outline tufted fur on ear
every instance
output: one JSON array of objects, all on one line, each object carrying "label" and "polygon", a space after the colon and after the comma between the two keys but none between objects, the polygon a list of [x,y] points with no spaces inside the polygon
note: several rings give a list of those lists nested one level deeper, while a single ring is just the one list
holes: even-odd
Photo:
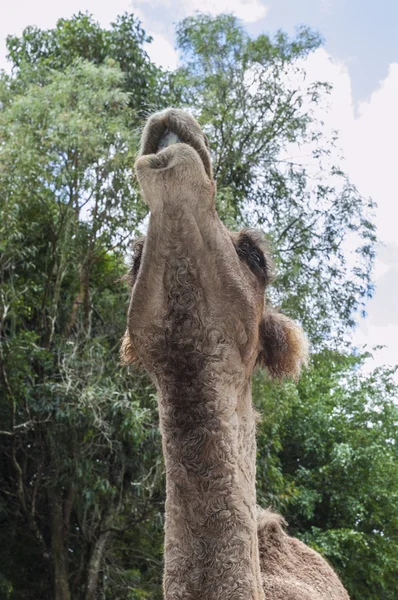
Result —
[{"label": "tufted fur on ear", "polygon": [[129,365],[133,364],[138,367],[142,366],[138,357],[130,336],[127,329],[124,335],[121,340],[120,355],[121,365]]},{"label": "tufted fur on ear", "polygon": [[258,363],[268,369],[272,376],[279,378],[290,377],[296,380],[299,378],[302,367],[307,364],[308,358],[308,342],[301,327],[289,318],[279,313],[271,311],[272,312],[266,312],[260,325],[260,351]]}]

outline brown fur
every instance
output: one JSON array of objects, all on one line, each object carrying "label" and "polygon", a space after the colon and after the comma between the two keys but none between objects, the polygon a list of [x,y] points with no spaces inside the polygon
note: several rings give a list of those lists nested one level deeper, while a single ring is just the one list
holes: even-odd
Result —
[{"label": "brown fur", "polygon": [[281,378],[286,376],[298,380],[302,366],[306,364],[308,359],[308,343],[301,328],[291,320],[282,314],[270,311],[265,316],[260,326],[260,335],[262,351],[259,356],[258,360],[261,365],[267,368],[273,376]]},{"label": "brown fur", "polygon": [[[122,342],[121,355],[125,363],[139,363],[148,370],[156,385],[166,471],[166,503],[164,600],[297,600],[301,598],[340,600],[348,598],[337,577],[321,557],[284,533],[280,517],[257,512],[255,486],[256,441],[255,437],[256,415],[252,405],[250,378],[257,363],[265,366],[273,376],[297,378],[307,356],[307,343],[301,329],[288,318],[271,310],[265,302],[265,290],[272,277],[272,264],[261,234],[247,230],[232,234],[222,224],[215,210],[215,188],[207,142],[197,122],[188,114],[174,108],[152,116],[145,127],[136,170],[143,196],[151,211],[147,237],[135,243],[132,267],[128,278],[132,289],[127,331]],[[159,142],[167,130],[177,135],[181,142],[165,148]]]}]

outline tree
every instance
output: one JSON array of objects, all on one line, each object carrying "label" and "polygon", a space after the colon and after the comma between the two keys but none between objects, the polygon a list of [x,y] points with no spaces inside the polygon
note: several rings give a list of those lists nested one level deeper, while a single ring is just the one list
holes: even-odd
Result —
[{"label": "tree", "polygon": [[[203,14],[184,19],[177,27],[177,42],[182,54],[183,64],[176,76],[182,102],[194,110],[207,131],[215,160],[215,174],[221,198],[220,208],[236,226],[242,222],[264,227],[269,235],[273,251],[277,258],[278,276],[274,290],[274,301],[283,306],[283,311],[301,320],[314,344],[336,337],[354,325],[357,310],[371,293],[370,273],[374,254],[375,232],[369,216],[372,203],[362,198],[338,166],[331,163],[334,140],[325,140],[322,134],[322,124],[315,121],[314,111],[330,87],[327,83],[305,84],[305,70],[299,61],[320,45],[319,36],[302,27],[292,41],[281,31],[271,38],[263,34],[252,40],[233,17],[224,15],[214,18]],[[311,165],[292,159],[288,155],[300,155],[300,146],[305,146],[312,157]],[[352,269],[347,264],[347,239],[354,235],[355,250]]]},{"label": "tree", "polygon": [[[121,88],[123,74],[108,61],[99,66],[79,60],[62,72],[48,72],[46,85],[26,84],[23,94],[11,93],[7,80],[3,81],[3,105],[0,115],[0,183],[2,203],[0,279],[1,283],[0,326],[1,338],[0,371],[3,463],[1,487],[3,498],[9,499],[4,520],[18,523],[17,531],[26,526],[34,542],[24,563],[28,569],[38,562],[41,566],[31,580],[27,571],[25,581],[19,580],[12,566],[8,576],[16,590],[22,587],[27,597],[83,598],[96,599],[101,567],[113,531],[147,518],[147,502],[153,491],[151,472],[156,445],[146,448],[148,438],[153,439],[153,403],[138,405],[136,393],[142,378],[130,381],[118,367],[118,343],[125,326],[124,316],[127,293],[123,282],[116,283],[125,270],[124,261],[128,240],[146,213],[133,187],[132,168],[137,136],[129,128],[129,97]],[[54,597],[48,590],[48,573],[53,572]]]},{"label": "tree", "polygon": [[90,61],[97,65],[102,65],[109,57],[116,62],[124,75],[120,84],[124,91],[130,92],[129,105],[133,112],[130,116],[137,127],[142,111],[162,100],[165,93],[161,93],[163,87],[162,72],[149,59],[147,54],[143,49],[144,42],[150,42],[152,38],[147,35],[134,15],[126,13],[117,17],[108,30],[103,28],[90,15],[80,12],[69,19],[59,19],[54,29],[43,30],[35,26],[27,27],[20,37],[11,35],[7,37],[8,60],[11,62],[14,75],[24,74],[22,81],[17,77],[13,81],[14,85],[20,85],[28,81],[43,81],[50,70],[62,71],[79,59]]},{"label": "tree", "polygon": [[396,369],[377,369],[367,377],[361,370],[364,360],[369,357],[324,350],[313,356],[311,368],[303,376],[298,386],[285,386],[278,390],[262,379],[257,378],[255,394],[259,410],[264,417],[259,431],[259,495],[263,503],[278,507],[289,523],[292,532],[327,557],[338,570],[353,600],[384,598],[388,600],[396,597],[398,568],[396,549],[398,534],[398,495],[397,491],[398,463],[397,443],[398,435],[398,409],[396,403],[398,389],[393,377]]}]

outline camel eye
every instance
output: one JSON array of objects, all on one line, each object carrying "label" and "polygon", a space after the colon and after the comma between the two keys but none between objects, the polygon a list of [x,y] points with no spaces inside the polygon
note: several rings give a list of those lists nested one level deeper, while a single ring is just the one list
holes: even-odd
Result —
[{"label": "camel eye", "polygon": [[239,241],[236,249],[239,257],[245,261],[248,265],[252,271],[261,276],[267,276],[266,272],[267,268],[265,258],[263,253],[247,235],[244,235]]},{"label": "camel eye", "polygon": [[255,266],[259,268],[263,268],[264,266],[264,258],[261,252],[255,248],[251,250],[249,257],[250,262],[253,262]]}]

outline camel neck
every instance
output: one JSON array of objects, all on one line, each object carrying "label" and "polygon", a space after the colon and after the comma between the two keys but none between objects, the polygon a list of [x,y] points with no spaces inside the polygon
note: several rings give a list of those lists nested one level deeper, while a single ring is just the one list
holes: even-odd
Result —
[{"label": "camel neck", "polygon": [[159,393],[159,411],[166,470],[166,503],[164,600],[198,600],[203,598],[207,600],[234,599],[260,600],[264,598],[261,582],[258,551],[255,487],[255,415],[252,407],[250,384],[245,385],[239,395],[232,385],[228,388],[213,383],[198,390],[195,385],[188,389],[184,388],[164,389]]}]

